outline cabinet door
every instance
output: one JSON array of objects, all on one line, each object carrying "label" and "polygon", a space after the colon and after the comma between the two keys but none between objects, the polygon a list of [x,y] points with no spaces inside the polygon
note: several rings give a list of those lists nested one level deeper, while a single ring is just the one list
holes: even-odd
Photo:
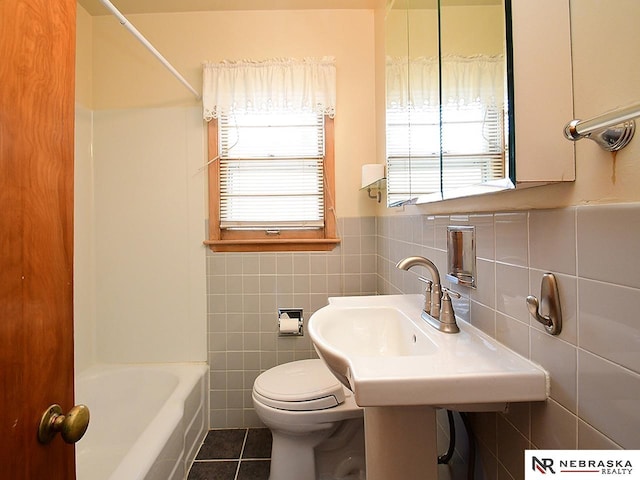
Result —
[{"label": "cabinet door", "polygon": [[438,36],[438,4],[436,0],[396,0],[386,14],[385,27],[386,81],[386,145],[388,206],[394,206],[414,202],[421,197],[428,196],[435,199],[441,199],[440,118]]},{"label": "cabinet door", "polygon": [[575,159],[573,142],[567,141],[563,135],[564,127],[573,118],[573,99],[569,0],[512,0],[514,82],[516,183],[521,185],[575,180]]},{"label": "cabinet door", "polygon": [[478,2],[460,2],[456,0],[441,0],[439,6],[440,27],[441,77],[442,192],[444,198],[470,195],[477,191],[489,190],[488,185],[510,185],[515,178],[510,146],[509,126],[511,109],[508,99],[508,88],[512,85],[507,66],[508,61],[507,8],[502,0]]},{"label": "cabinet door", "polygon": [[[569,0],[484,0],[480,2],[468,0],[396,0],[386,17],[388,25],[405,25],[403,34],[406,39],[406,96],[397,95],[387,77],[387,177],[390,207],[398,196],[400,200],[422,203],[557,182],[575,181],[575,160],[574,145],[565,139],[563,133],[565,124],[573,118],[571,43]],[[406,117],[407,131],[405,137],[390,134],[397,126],[390,124],[390,98]],[[436,129],[439,136],[435,161],[428,139],[434,137],[427,131],[434,124],[427,114],[435,108],[440,116]],[[429,58],[435,58],[434,74],[428,74]],[[389,21],[404,14],[404,23]],[[427,188],[425,179],[433,181]],[[425,81],[436,76],[436,81]]]}]

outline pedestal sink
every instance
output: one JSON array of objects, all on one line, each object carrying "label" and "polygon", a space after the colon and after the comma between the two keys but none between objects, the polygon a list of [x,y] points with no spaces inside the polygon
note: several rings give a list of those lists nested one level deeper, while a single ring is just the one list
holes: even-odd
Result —
[{"label": "pedestal sink", "polygon": [[548,385],[546,371],[463,321],[458,322],[461,332],[449,335],[438,331],[421,319],[422,295],[383,295],[330,298],[329,305],[319,310],[310,318],[308,330],[317,352],[337,378],[354,393],[356,402],[365,409],[365,434],[368,480],[429,480],[437,478],[437,466],[435,408],[442,407],[462,411],[502,410],[508,402],[539,401],[547,399]]}]

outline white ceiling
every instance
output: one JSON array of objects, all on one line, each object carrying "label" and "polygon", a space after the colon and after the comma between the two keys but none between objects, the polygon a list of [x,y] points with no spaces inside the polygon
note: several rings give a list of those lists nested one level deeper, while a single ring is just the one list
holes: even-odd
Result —
[{"label": "white ceiling", "polygon": [[[110,0],[119,11],[124,14],[153,13],[228,10],[293,10],[316,9],[369,9],[382,8],[387,4],[394,4],[395,0]],[[76,0],[91,16],[105,15],[109,14],[108,10],[97,0]],[[504,0],[441,0],[442,4],[449,6],[472,5],[499,5]],[[410,8],[435,8],[438,0],[410,0],[409,2],[403,1],[398,1],[396,7],[401,4],[405,9],[408,2]]]},{"label": "white ceiling", "polygon": [[[178,12],[222,10],[281,10],[322,9],[371,9],[384,6],[385,0],[114,0],[110,2],[123,14]],[[108,10],[97,0],[77,0],[79,4],[93,16],[109,14]]]}]

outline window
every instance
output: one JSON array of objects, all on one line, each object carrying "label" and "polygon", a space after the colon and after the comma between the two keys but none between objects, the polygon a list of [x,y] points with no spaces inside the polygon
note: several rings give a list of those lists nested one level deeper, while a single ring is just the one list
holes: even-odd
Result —
[{"label": "window", "polygon": [[209,199],[210,220],[208,245],[215,251],[331,250],[339,241],[336,236],[334,201],[335,196],[334,185],[333,120],[320,113],[269,113],[253,113],[223,114],[209,122],[209,158],[214,159],[209,168]]},{"label": "window", "polygon": [[387,113],[387,188],[388,202],[390,206],[403,203],[410,198],[440,191],[440,160],[439,156],[440,144],[439,121],[439,109],[426,110],[419,112],[408,109],[389,109]]},{"label": "window", "polygon": [[387,192],[389,205],[400,204],[419,196],[442,192],[447,193],[465,186],[476,185],[505,177],[506,140],[504,105],[504,57],[477,55],[469,57],[447,55],[440,59],[432,57],[408,58],[387,58]]},{"label": "window", "polygon": [[209,239],[205,242],[215,251],[260,251],[331,250],[339,241],[336,236],[334,173],[334,121],[336,101],[336,70],[334,57],[308,58],[300,60],[289,58],[212,62],[203,65],[203,118],[208,121],[209,163]]},{"label": "window", "polygon": [[[417,196],[445,191],[504,178],[505,172],[504,116],[499,108],[475,103],[468,106],[442,106],[442,139],[440,139],[440,109],[406,110],[387,110],[387,151],[389,203],[402,202]],[[440,162],[440,141],[442,141],[442,169]]]},{"label": "window", "polygon": [[[505,158],[506,150],[504,130],[504,115],[501,108],[494,105],[485,105],[478,102],[465,106],[442,106],[442,186],[443,192],[448,191],[501,179],[505,177]],[[459,142],[462,137],[465,142]]]}]

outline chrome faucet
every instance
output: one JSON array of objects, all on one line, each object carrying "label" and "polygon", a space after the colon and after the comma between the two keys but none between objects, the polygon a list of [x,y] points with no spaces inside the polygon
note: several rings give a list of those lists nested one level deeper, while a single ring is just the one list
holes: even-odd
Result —
[{"label": "chrome faucet", "polygon": [[[404,259],[397,263],[396,267],[406,271],[415,266],[421,266],[426,267],[429,271],[433,281],[431,285],[428,281],[425,293],[425,307],[424,311],[436,319],[439,319],[440,315],[442,291],[441,290],[440,277],[439,272],[435,264],[430,260],[424,257],[418,256],[412,256]],[[428,297],[429,289],[431,294],[429,299]]]},{"label": "chrome faucet", "polygon": [[[440,274],[435,264],[430,260],[421,256],[410,256],[398,262],[396,267],[406,271],[415,266],[422,266],[428,269],[432,278],[432,282],[421,278],[427,285],[425,292],[425,302],[422,315],[422,318],[439,330],[448,333],[458,333],[459,329],[456,323],[454,311],[451,302],[450,295],[460,296],[457,292],[453,292],[448,289],[443,289],[441,285]],[[444,302],[445,309],[441,309]]]}]

